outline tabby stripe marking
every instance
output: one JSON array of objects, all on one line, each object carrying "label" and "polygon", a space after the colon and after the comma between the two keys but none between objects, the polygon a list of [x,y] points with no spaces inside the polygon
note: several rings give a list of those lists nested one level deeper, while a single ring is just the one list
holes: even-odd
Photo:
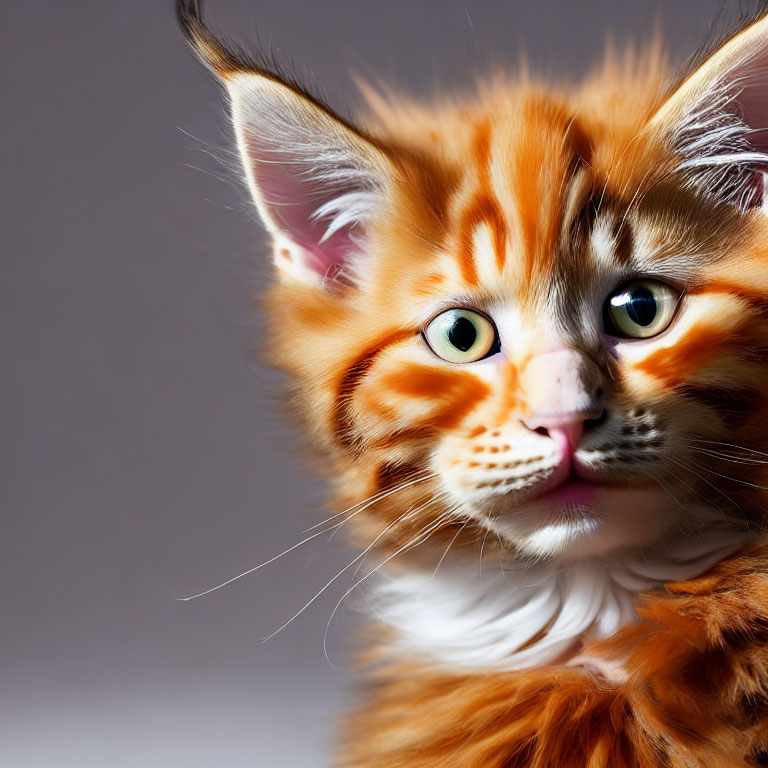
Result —
[{"label": "tabby stripe marking", "polygon": [[472,146],[472,157],[477,169],[477,179],[478,189],[461,215],[459,223],[459,263],[463,279],[470,285],[478,286],[478,279],[474,249],[474,231],[481,224],[486,224],[490,230],[497,269],[501,272],[505,265],[507,236],[507,226],[502,209],[493,192],[490,168],[490,123],[485,121],[477,126]]},{"label": "tabby stripe marking", "polygon": [[340,381],[334,403],[333,414],[334,431],[339,442],[347,449],[352,449],[359,441],[359,437],[355,437],[350,434],[351,422],[348,411],[352,396],[363,378],[371,368],[378,355],[393,345],[398,344],[414,336],[417,332],[412,329],[400,329],[384,336],[364,352],[347,368]]},{"label": "tabby stripe marking", "polygon": [[721,357],[730,345],[740,344],[738,337],[734,340],[734,329],[723,330],[711,327],[695,327],[674,346],[660,349],[638,363],[636,368],[670,385],[680,384],[695,370],[700,370],[712,357]]},{"label": "tabby stripe marking", "polygon": [[725,293],[741,299],[749,303],[752,308],[764,315],[768,312],[766,305],[768,299],[768,295],[755,290],[751,290],[742,285],[735,284],[722,280],[711,281],[692,287],[686,291],[687,294],[694,295]]},{"label": "tabby stripe marking", "polygon": [[763,398],[756,389],[748,387],[739,387],[732,390],[713,386],[684,385],[676,388],[676,392],[715,410],[726,426],[733,429],[743,426],[760,408]]},{"label": "tabby stripe marking", "polygon": [[387,391],[411,398],[427,398],[437,401],[439,408],[426,413],[424,418],[409,427],[407,431],[401,431],[400,435],[413,431],[451,429],[459,425],[472,410],[491,393],[491,387],[475,375],[467,372],[439,369],[427,365],[413,363],[397,372],[387,375],[382,382],[382,388]]}]

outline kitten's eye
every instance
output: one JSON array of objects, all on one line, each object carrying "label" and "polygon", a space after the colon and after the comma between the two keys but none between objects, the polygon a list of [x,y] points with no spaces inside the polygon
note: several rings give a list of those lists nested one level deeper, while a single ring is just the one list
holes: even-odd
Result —
[{"label": "kitten's eye", "polygon": [[425,329],[425,337],[433,352],[444,360],[454,363],[468,363],[483,359],[499,349],[499,344],[495,327],[486,317],[474,311],[465,309],[450,309],[435,317]]},{"label": "kitten's eye", "polygon": [[606,332],[614,336],[633,339],[649,338],[660,333],[668,327],[674,315],[680,296],[679,291],[664,283],[653,280],[637,280],[623,286],[610,295],[606,301],[604,311]]}]

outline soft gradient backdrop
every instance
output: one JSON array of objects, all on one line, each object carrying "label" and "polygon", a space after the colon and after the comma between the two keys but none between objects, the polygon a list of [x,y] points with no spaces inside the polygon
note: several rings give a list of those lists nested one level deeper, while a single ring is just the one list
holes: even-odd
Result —
[{"label": "soft gradient backdrop", "polygon": [[[0,765],[12,768],[198,767],[305,768],[323,766],[334,726],[354,679],[331,666],[322,652],[325,623],[348,578],[272,641],[261,642],[349,560],[336,541],[311,544],[222,591],[189,603],[175,601],[269,558],[292,543],[323,513],[323,490],[292,456],[302,440],[283,425],[278,409],[280,379],[248,356],[263,340],[262,320],[249,304],[267,280],[265,238],[234,175],[227,169],[227,132],[219,92],[181,42],[169,0],[3,0],[0,4],[0,138],[0,505]],[[547,72],[579,75],[601,54],[606,34],[648,36],[657,17],[681,58],[694,50],[721,4],[720,0],[491,1],[487,0],[208,0],[208,17],[218,28],[278,49],[318,81],[334,104],[346,110],[356,103],[349,72],[377,74],[416,93],[472,83],[473,73],[499,62],[515,66],[523,53]],[[340,668],[355,618],[348,608],[330,630],[329,654]]]}]

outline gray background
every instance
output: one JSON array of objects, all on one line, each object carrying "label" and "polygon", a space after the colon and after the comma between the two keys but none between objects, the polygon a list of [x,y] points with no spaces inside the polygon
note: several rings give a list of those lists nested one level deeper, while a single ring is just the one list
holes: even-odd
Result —
[{"label": "gray background", "polygon": [[[190,603],[173,600],[217,583],[292,545],[322,512],[323,490],[305,476],[292,451],[302,439],[285,429],[276,408],[281,380],[248,356],[263,338],[261,318],[249,303],[268,277],[262,258],[264,237],[226,166],[211,158],[228,144],[218,91],[185,49],[176,28],[169,0],[1,0],[0,5],[0,154],[0,450],[0,766],[253,766],[320,767],[352,678],[331,668],[322,651],[323,629],[336,599],[322,600],[274,640],[260,643],[347,561],[336,541],[308,546],[229,588]],[[348,72],[377,73],[420,94],[432,87],[471,82],[472,72],[498,62],[515,65],[522,51],[547,72],[579,74],[600,55],[607,31],[648,36],[657,13],[676,52],[692,52],[721,4],[715,0],[553,2],[289,0],[209,0],[209,17],[221,29],[249,36],[287,52],[342,108],[355,102]],[[352,623],[348,610],[331,631],[330,656],[343,659]]]}]

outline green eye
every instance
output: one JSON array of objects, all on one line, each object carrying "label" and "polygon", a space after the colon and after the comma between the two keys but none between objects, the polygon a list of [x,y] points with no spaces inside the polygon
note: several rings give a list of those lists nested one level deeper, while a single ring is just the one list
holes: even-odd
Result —
[{"label": "green eye", "polygon": [[435,354],[448,362],[457,363],[467,363],[479,360],[498,350],[499,344],[495,328],[487,318],[479,313],[468,309],[450,309],[435,317],[426,328],[424,334],[429,345]]},{"label": "green eye", "polygon": [[606,301],[604,309],[606,332],[614,336],[632,339],[648,338],[657,335],[667,328],[672,321],[680,296],[679,291],[664,283],[653,280],[637,280],[620,288],[610,295]]}]

